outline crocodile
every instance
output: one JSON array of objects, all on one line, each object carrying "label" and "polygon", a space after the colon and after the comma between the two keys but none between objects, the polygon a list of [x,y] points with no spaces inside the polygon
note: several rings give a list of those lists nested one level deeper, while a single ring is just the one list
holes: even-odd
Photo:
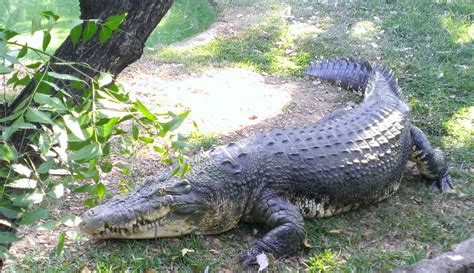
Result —
[{"label": "crocodile", "polygon": [[407,160],[414,161],[431,188],[446,192],[453,188],[453,181],[449,175],[443,152],[439,149],[432,147],[422,131],[409,123],[408,117],[409,109],[404,100],[396,79],[387,68],[352,59],[331,59],[309,66],[306,75],[337,83],[346,89],[365,93],[363,100],[356,108],[337,110],[313,124],[300,127],[275,129],[226,145],[215,147],[190,159],[192,171],[181,177],[172,175],[171,168],[147,179],[144,184],[129,194],[116,196],[107,202],[89,210],[82,216],[81,230],[98,239],[118,238],[127,239],[140,239],[181,236],[187,234],[218,234],[232,229],[241,221],[266,224],[271,230],[239,255],[239,260],[246,266],[256,262],[256,256],[263,252],[282,257],[294,254],[305,244],[304,218],[322,218],[348,211],[384,200],[398,190]]}]

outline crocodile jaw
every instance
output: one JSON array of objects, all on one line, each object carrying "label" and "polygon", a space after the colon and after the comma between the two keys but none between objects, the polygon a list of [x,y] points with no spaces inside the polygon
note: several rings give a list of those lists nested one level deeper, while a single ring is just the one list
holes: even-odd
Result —
[{"label": "crocodile jaw", "polygon": [[126,220],[126,218],[118,219],[116,215],[120,215],[116,210],[112,210],[108,204],[96,207],[88,211],[84,214],[80,228],[82,231],[89,234],[96,239],[109,239],[113,238],[128,239],[144,239],[162,237],[170,237],[189,233],[194,229],[182,219],[176,219],[168,218],[171,209],[168,205],[163,207],[159,210],[145,215],[138,215],[130,220]]},{"label": "crocodile jaw", "polygon": [[[189,223],[185,218],[181,219],[172,217],[167,217],[171,209],[166,209],[158,213],[154,213],[145,217],[140,217],[135,220],[132,220],[124,224],[119,225],[104,221],[98,220],[100,221],[93,220],[87,216],[90,212],[86,212],[80,227],[82,231],[88,233],[95,239],[145,239],[167,237],[173,237],[191,233],[196,230],[196,226]],[[99,206],[93,209],[96,210],[101,208]],[[153,222],[152,217],[156,217]]]},{"label": "crocodile jaw", "polygon": [[165,179],[157,179],[140,187],[135,191],[123,196],[117,196],[106,203],[93,208],[83,214],[80,229],[94,238],[101,239],[109,239],[113,238],[128,239],[144,239],[162,237],[173,237],[191,233],[197,230],[199,226],[195,215],[180,212],[183,206],[190,208],[198,207],[202,203],[202,199],[193,197],[189,184],[173,177]]}]

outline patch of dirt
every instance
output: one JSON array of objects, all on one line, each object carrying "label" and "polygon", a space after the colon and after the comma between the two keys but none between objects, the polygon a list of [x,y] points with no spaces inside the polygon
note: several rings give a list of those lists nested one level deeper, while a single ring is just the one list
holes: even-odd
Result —
[{"label": "patch of dirt", "polygon": [[[283,80],[270,76],[266,76],[243,68],[214,68],[201,74],[188,71],[179,65],[161,64],[151,59],[144,58],[129,68],[117,79],[128,89],[134,91],[141,100],[145,102],[153,109],[169,109],[177,112],[187,108],[192,110],[187,124],[183,125],[182,131],[192,131],[192,119],[198,123],[200,131],[204,133],[229,134],[239,131],[241,136],[247,136],[255,133],[255,129],[263,130],[275,127],[299,125],[314,122],[335,108],[340,96],[335,92],[336,88],[307,79],[297,79]],[[165,77],[159,76],[162,70],[167,71]]]}]

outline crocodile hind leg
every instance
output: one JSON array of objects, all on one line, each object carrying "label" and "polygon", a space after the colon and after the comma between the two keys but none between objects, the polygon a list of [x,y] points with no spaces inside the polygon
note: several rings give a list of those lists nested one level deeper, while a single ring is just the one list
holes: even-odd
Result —
[{"label": "crocodile hind leg", "polygon": [[263,238],[255,243],[249,250],[243,252],[239,255],[239,259],[245,267],[256,262],[257,255],[263,252],[272,253],[278,257],[283,257],[294,253],[302,247],[305,237],[305,233],[303,225],[303,218],[297,207],[285,200],[270,192],[265,194],[257,203],[250,214],[249,219],[259,219],[259,221],[264,223],[272,228]]},{"label": "crocodile hind leg", "polygon": [[453,188],[453,182],[447,171],[447,166],[445,160],[444,154],[440,149],[432,147],[425,135],[419,128],[412,126],[410,131],[412,140],[412,151],[409,159],[417,164],[418,168],[422,174],[429,182],[430,189],[433,190],[435,186],[442,192],[446,192]]}]

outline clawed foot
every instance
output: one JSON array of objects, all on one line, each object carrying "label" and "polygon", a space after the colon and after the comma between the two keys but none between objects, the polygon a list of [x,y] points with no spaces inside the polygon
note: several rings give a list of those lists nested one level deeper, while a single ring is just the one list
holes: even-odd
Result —
[{"label": "clawed foot", "polygon": [[258,256],[261,252],[254,249],[252,249],[245,251],[241,252],[238,256],[238,261],[245,267],[247,267],[251,265],[257,264],[257,254]]},{"label": "clawed foot", "polygon": [[428,184],[430,191],[434,191],[436,186],[442,193],[446,192],[450,192],[449,191],[454,188],[454,186],[452,178],[447,174],[446,174],[437,179],[432,180],[428,180]]}]

